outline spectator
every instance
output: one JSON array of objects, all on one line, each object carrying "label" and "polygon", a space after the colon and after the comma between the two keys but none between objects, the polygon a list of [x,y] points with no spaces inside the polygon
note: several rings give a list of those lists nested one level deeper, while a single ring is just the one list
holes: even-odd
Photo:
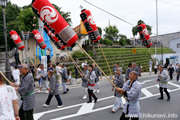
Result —
[{"label": "spectator", "polygon": [[[74,70],[75,68],[75,75],[76,81],[77,81],[79,73],[78,74],[78,69],[75,65]],[[78,64],[78,66],[79,66],[79,65]]]},{"label": "spectator", "polygon": [[50,62],[50,53],[52,51],[48,48],[46,52],[47,60],[47,64],[51,63]]},{"label": "spectator", "polygon": [[18,50],[19,49],[15,50],[14,56],[16,65],[22,64],[21,63],[19,59],[19,54]]},{"label": "spectator", "polygon": [[38,81],[39,79],[39,85],[40,87],[41,80],[40,76],[41,74],[41,70],[40,65],[42,64],[39,64],[36,71],[36,77]]},{"label": "spectator", "polygon": [[153,63],[150,59],[149,64],[149,70],[151,76],[152,70],[152,65]]},{"label": "spectator", "polygon": [[18,68],[16,67],[18,66],[15,66],[15,70],[12,71],[12,75],[16,85],[17,83],[19,86],[20,82],[20,73]]},{"label": "spectator", "polygon": [[179,64],[177,70],[176,68],[177,77],[176,78],[178,82],[179,80],[180,70],[180,66]]},{"label": "spectator", "polygon": [[52,70],[53,72],[53,65],[49,63],[48,68],[48,70],[46,71]]},{"label": "spectator", "polygon": [[116,73],[116,69],[118,68],[122,71],[121,72],[123,71],[121,67],[120,68],[119,63],[116,63],[116,67],[115,71]]},{"label": "spectator", "polygon": [[82,60],[82,65],[81,63],[82,71],[85,64],[84,60]]},{"label": "spectator", "polygon": [[143,65],[142,67],[140,63],[138,67],[139,67],[139,75],[141,78],[141,72]]},{"label": "spectator", "polygon": [[171,81],[173,78],[174,69],[171,64],[169,68],[168,68],[170,79]]},{"label": "spectator", "polygon": [[11,73],[15,68],[15,64],[12,64],[11,67]]},{"label": "spectator", "polygon": [[157,65],[155,63],[154,67],[154,71],[156,75],[157,73]]},{"label": "spectator", "polygon": [[1,94],[0,99],[0,101],[4,101],[6,102],[4,105],[4,102],[0,102],[0,120],[20,120],[18,110],[18,103],[15,89],[13,87],[5,85],[3,85],[3,79],[1,73],[0,75],[0,96]]},{"label": "spectator", "polygon": [[115,74],[116,67],[116,63],[114,61],[113,72]]}]

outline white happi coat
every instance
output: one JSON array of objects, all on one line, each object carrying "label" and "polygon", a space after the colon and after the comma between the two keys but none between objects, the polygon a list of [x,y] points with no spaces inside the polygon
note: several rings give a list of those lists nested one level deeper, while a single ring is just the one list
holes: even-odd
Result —
[{"label": "white happi coat", "polygon": [[168,87],[169,76],[167,70],[163,70],[161,73],[160,71],[161,77],[158,77],[159,79],[158,78],[159,82],[159,87],[166,88]]},{"label": "white happi coat", "polygon": [[124,85],[122,89],[126,91],[127,95],[127,100],[128,98],[129,102],[130,103],[126,102],[123,112],[128,115],[137,115],[138,118],[140,115],[140,109],[139,100],[141,96],[141,89],[142,87],[140,83],[136,80],[132,83],[131,87],[129,87],[130,83],[130,80],[128,80]]}]

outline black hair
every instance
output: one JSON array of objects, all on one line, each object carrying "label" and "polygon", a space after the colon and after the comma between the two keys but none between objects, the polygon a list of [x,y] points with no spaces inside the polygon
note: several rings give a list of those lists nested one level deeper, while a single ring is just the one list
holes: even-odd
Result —
[{"label": "black hair", "polygon": [[132,64],[133,63],[129,63],[128,67],[130,67]]},{"label": "black hair", "polygon": [[18,68],[16,64],[15,69],[17,69]]},{"label": "black hair", "polygon": [[93,65],[90,64],[89,67],[93,68]]}]

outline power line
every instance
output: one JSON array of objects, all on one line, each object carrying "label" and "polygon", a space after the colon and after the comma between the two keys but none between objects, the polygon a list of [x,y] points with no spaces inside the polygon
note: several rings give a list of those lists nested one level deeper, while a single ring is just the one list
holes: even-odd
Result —
[{"label": "power line", "polygon": [[84,1],[93,6],[100,10],[105,12],[110,15],[122,21],[127,23],[128,24],[133,25],[131,26],[136,26],[131,23],[113,14],[95,5],[85,0]]},{"label": "power line", "polygon": [[161,0],[158,1],[160,1],[167,4],[175,6],[180,7],[180,5],[175,4],[171,3]]},{"label": "power line", "polygon": [[152,1],[140,8],[126,15],[125,15],[121,17],[126,17],[130,15],[134,14],[148,6],[153,4],[155,1],[154,0]]}]

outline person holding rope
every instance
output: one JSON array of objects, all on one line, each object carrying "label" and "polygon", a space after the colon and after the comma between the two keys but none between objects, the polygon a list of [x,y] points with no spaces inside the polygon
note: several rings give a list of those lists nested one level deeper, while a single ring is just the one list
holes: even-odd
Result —
[{"label": "person holding rope", "polygon": [[123,112],[120,118],[120,120],[129,120],[130,117],[131,119],[132,120],[139,120],[140,112],[141,110],[140,109],[139,100],[141,96],[141,90],[142,86],[141,85],[137,80],[138,73],[135,71],[133,71],[129,73],[129,80],[124,84],[123,88],[121,88],[117,87],[116,90],[119,93],[124,95],[129,101],[130,102],[126,102]]},{"label": "person holding rope", "polygon": [[99,77],[102,79],[102,75],[98,67],[95,66],[95,63],[92,63],[93,68],[93,72],[94,71],[96,75],[95,84],[95,88],[93,92],[95,92],[99,93],[100,89],[99,91],[100,88]]},{"label": "person holding rope", "polygon": [[[83,74],[80,74],[81,77],[82,77],[82,87],[83,87],[84,95],[83,98],[82,98],[83,100],[87,98],[87,90],[88,90],[88,80],[86,79],[89,74],[88,65],[85,64],[83,68]],[[83,75],[83,74],[85,74]],[[84,75],[86,75],[84,76]],[[86,77],[85,77],[86,76]]]},{"label": "person holding rope", "polygon": [[28,66],[27,64],[23,64],[19,66],[18,65],[20,72],[20,74],[23,76],[21,81],[20,85],[19,85],[12,83],[10,85],[16,88],[14,89],[19,92],[21,96],[22,104],[19,110],[19,115],[21,120],[34,120],[33,115],[33,111],[35,104],[35,96],[33,90],[34,92],[34,79],[30,73],[28,73]]},{"label": "person holding rope", "polygon": [[4,85],[3,84],[3,79],[1,73],[0,74],[0,102],[1,100],[0,105],[0,120],[4,120],[8,119],[13,120],[20,120],[19,115],[18,108],[18,104],[16,92],[14,88],[10,86]]},{"label": "person holding rope", "polygon": [[95,83],[96,75],[94,70],[93,72],[93,66],[91,65],[89,65],[88,69],[89,67],[89,74],[87,78],[89,79],[88,86],[88,87],[89,101],[86,103],[92,103],[92,96],[94,99],[94,103],[96,103],[98,98],[97,98],[93,92],[93,91],[95,87]]},{"label": "person holding rope", "polygon": [[[116,69],[116,74],[113,79],[116,86],[117,87],[122,88],[124,83],[124,78],[121,72],[121,69],[119,68]],[[115,90],[114,96],[115,94],[116,99],[115,103],[112,109],[112,112],[115,113],[117,109],[118,111],[119,107],[121,109],[125,108],[123,107],[122,98],[121,94],[120,94]],[[114,88],[113,86],[112,90],[113,92]]]}]

